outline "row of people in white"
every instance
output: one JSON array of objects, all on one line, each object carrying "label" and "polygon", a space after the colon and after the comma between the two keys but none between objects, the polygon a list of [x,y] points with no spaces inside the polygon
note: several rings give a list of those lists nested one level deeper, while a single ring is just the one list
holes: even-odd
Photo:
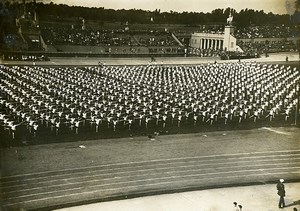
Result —
[{"label": "row of people in white", "polygon": [[[229,64],[193,65],[183,66],[115,66],[93,67],[60,67],[56,68],[40,67],[16,67],[1,66],[0,70],[1,78],[1,95],[6,97],[6,100],[1,99],[1,105],[6,109],[5,114],[17,117],[16,123],[25,121],[32,129],[33,122],[50,124],[57,134],[62,122],[67,123],[78,132],[78,127],[88,121],[98,129],[101,123],[106,122],[108,126],[113,125],[114,129],[122,122],[130,128],[137,119],[139,125],[145,124],[146,128],[153,119],[156,124],[163,122],[162,127],[166,126],[167,120],[176,121],[179,127],[183,120],[192,120],[196,126],[199,116],[202,121],[212,123],[222,118],[225,124],[237,115],[239,122],[247,118],[253,118],[255,122],[259,118],[273,118],[277,115],[284,114],[287,118],[297,103],[296,94],[300,76],[298,69],[276,65],[262,65],[254,63],[235,63]],[[6,127],[12,128],[5,123]]]}]

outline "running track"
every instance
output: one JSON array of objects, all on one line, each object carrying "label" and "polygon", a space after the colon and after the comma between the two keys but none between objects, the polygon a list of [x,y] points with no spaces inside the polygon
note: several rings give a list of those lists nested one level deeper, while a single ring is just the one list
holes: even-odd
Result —
[{"label": "running track", "polygon": [[[2,177],[2,202],[4,210],[16,210],[22,208],[27,209],[46,210],[81,204],[156,194],[230,186],[270,183],[275,182],[281,177],[288,181],[300,180],[300,166],[299,129],[295,128],[286,133],[277,133],[277,129],[255,131],[261,137],[264,133],[267,144],[263,144],[251,147],[247,146],[249,151],[245,150],[222,153],[207,153],[203,151],[193,156],[182,156],[194,153],[193,149],[186,148],[185,151],[189,151],[177,156],[161,156],[144,159],[127,160],[115,162],[106,161],[98,165],[82,166],[42,172],[18,174]],[[172,147],[167,144],[178,145],[178,141],[174,141],[169,141],[158,143],[151,141],[146,144],[148,146],[156,144],[162,148]],[[286,148],[279,150],[274,145],[284,137],[288,140]],[[212,139],[202,145],[215,145],[217,140]],[[195,143],[188,141],[194,141],[194,137],[190,140],[181,139],[193,147]],[[250,138],[245,134],[245,145],[250,144]],[[253,140],[253,145],[258,144]],[[159,139],[165,139],[162,135]],[[218,147],[225,149],[222,145]],[[235,134],[240,132],[232,132]]]}]

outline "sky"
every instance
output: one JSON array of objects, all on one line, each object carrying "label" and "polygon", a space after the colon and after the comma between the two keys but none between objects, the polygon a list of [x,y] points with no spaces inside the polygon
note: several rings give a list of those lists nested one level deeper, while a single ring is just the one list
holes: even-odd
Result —
[{"label": "sky", "polygon": [[[228,7],[236,9],[238,12],[242,9],[249,8],[247,9],[263,10],[268,13],[268,12],[272,12],[276,14],[293,14],[294,10],[294,0],[37,0],[37,2],[41,2],[48,3],[51,1],[57,4],[63,4],[80,6],[93,7],[103,7],[107,9],[140,9],[153,11],[156,9],[160,9],[162,13],[165,11],[169,12],[170,10],[180,12],[186,11],[189,12],[210,12],[215,9],[220,8],[226,8]],[[25,0],[30,1],[32,0]]]}]

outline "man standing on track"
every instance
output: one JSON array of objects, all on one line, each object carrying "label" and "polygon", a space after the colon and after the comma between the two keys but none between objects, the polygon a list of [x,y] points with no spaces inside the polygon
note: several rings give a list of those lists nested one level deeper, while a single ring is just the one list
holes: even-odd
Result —
[{"label": "man standing on track", "polygon": [[278,183],[277,184],[277,193],[280,197],[279,202],[279,208],[283,208],[285,207],[285,203],[284,199],[285,195],[285,187],[283,183],[284,181],[284,179],[280,179]]}]

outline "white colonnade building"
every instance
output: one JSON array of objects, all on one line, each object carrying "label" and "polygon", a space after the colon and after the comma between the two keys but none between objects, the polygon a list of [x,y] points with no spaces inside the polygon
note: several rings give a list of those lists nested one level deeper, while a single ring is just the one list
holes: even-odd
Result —
[{"label": "white colonnade building", "polygon": [[203,49],[219,50],[226,51],[237,51],[242,52],[242,49],[238,46],[236,44],[237,39],[233,36],[234,32],[234,26],[232,26],[232,17],[231,14],[229,18],[230,20],[231,21],[227,21],[227,25],[226,25],[223,33],[216,34],[212,33],[193,33],[191,36],[190,42],[190,46],[194,48]]}]

